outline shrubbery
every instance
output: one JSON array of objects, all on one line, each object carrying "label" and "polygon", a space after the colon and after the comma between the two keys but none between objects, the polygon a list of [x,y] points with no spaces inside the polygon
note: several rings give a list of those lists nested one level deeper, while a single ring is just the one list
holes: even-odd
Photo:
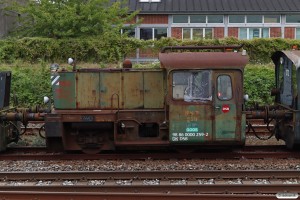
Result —
[{"label": "shrubbery", "polygon": [[172,38],[163,38],[159,40],[151,41],[147,41],[124,37],[116,38],[109,38],[111,39],[91,38],[69,39],[32,38],[12,39],[0,40],[0,63],[12,63],[18,60],[25,62],[29,62],[36,63],[40,61],[49,62],[60,62],[65,61],[68,57],[72,56],[77,60],[83,62],[106,63],[119,62],[123,60],[126,56],[135,52],[137,48],[144,49],[151,49],[157,55],[161,48],[165,46],[176,46],[199,45],[223,45],[227,44],[232,45],[243,44],[249,55],[251,63],[271,63],[270,57],[275,51],[291,49],[292,46],[296,45],[300,47],[300,40],[293,40],[276,38],[270,39],[239,40],[235,38],[229,38],[221,39],[184,41]]}]

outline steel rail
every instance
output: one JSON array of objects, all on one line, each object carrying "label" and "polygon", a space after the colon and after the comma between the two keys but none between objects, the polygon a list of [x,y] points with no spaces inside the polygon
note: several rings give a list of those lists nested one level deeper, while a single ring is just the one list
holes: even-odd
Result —
[{"label": "steel rail", "polygon": [[[0,191],[31,191],[64,192],[92,192],[115,193],[126,192],[126,193],[181,194],[269,194],[274,194],[288,192],[296,193],[300,192],[300,175],[299,171],[266,171],[262,170],[260,171],[165,171],[145,171],[141,172],[137,171],[99,172],[42,172],[21,172],[1,173]],[[294,182],[285,182],[288,180],[297,180]]]},{"label": "steel rail", "polygon": [[137,151],[133,152],[117,152],[113,153],[87,154],[82,154],[78,153],[74,154],[59,152],[61,153],[47,153],[47,149],[45,147],[33,148],[24,147],[12,148],[8,148],[6,153],[0,153],[0,160],[68,160],[99,160],[103,159],[108,160],[120,159],[124,160],[128,159],[135,160],[147,160],[151,159],[155,160],[159,159],[163,160],[178,159],[219,159],[217,158],[226,159],[239,159],[244,158],[251,159],[274,158],[300,158],[300,151],[288,151],[283,145],[263,146],[254,146],[246,146],[234,149],[204,149],[200,152],[191,152],[181,153],[172,151],[168,152],[141,152]]},{"label": "steel rail", "polygon": [[101,193],[97,192],[93,193],[89,192],[50,192],[28,191],[19,191],[15,192],[7,191],[0,191],[0,196],[4,199],[11,199],[26,200],[30,199],[49,200],[83,200],[81,199],[88,200],[122,200],[126,199],[135,200],[180,200],[184,199],[195,200],[238,200],[242,199],[251,200],[277,200],[276,195],[269,195],[255,194],[251,195],[247,194],[246,195],[220,194],[152,194],[146,193],[142,194],[130,193]]},{"label": "steel rail", "polygon": [[222,170],[200,170],[182,171],[179,170],[175,171],[58,171],[46,171],[30,172],[26,171],[22,172],[0,172],[0,180],[4,181],[15,180],[49,180],[84,180],[105,179],[109,180],[126,179],[131,179],[135,180],[148,179],[158,178],[162,180],[179,179],[185,179],[194,180],[202,178],[226,179],[235,178],[239,178],[247,180],[262,178],[272,179],[276,180],[277,179],[292,178],[300,180],[300,171],[296,170],[283,170],[285,171],[277,170]]}]

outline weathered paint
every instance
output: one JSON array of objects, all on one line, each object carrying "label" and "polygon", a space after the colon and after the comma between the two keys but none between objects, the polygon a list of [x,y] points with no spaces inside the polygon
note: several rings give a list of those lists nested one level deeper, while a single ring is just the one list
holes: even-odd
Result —
[{"label": "weathered paint", "polygon": [[53,93],[54,101],[54,107],[57,109],[76,109],[76,89],[75,91],[76,85],[76,73],[70,72],[62,72],[58,73],[53,73],[51,76],[51,81]]},{"label": "weathered paint", "polygon": [[231,85],[235,87],[234,88],[232,87],[233,92],[232,93],[232,98],[227,100],[228,99],[219,100],[217,91],[214,92],[214,102],[215,115],[214,119],[215,123],[215,139],[218,140],[235,140],[237,133],[238,135],[237,131],[236,126],[240,126],[241,121],[237,121],[238,117],[238,114],[240,117],[241,113],[241,109],[239,114],[238,112],[237,111],[237,107],[236,102],[240,99],[237,95],[242,95],[237,93],[236,87],[238,87],[242,84],[240,82],[236,82],[235,76],[241,76],[242,74],[237,71],[234,74],[231,69],[230,72],[224,70],[222,71],[219,70],[214,73],[214,78],[216,82],[215,85],[217,90],[218,84],[217,80],[219,76],[226,76],[230,77],[231,81]]},{"label": "weathered paint", "polygon": [[121,103],[124,104],[124,108],[132,109],[137,108],[143,108],[144,100],[144,92],[143,77],[143,73],[141,72],[132,71],[128,71],[123,73],[122,74],[122,79],[123,83],[122,84],[123,88],[122,93],[123,91],[123,98],[124,102]]},{"label": "weathered paint", "polygon": [[183,52],[179,53],[160,53],[159,56],[160,61],[163,68],[172,69],[198,69],[202,68],[202,69],[206,68],[213,69],[243,69],[248,61],[248,56],[242,55],[242,52]]},{"label": "weathered paint", "polygon": [[[243,143],[242,139],[245,133],[242,127],[242,107],[243,103],[242,70],[238,69],[222,69],[208,70],[199,68],[196,71],[194,67],[193,69],[184,69],[183,71],[178,69],[169,71],[169,104],[170,138],[170,142],[174,144],[195,144],[199,143],[204,144],[222,143],[241,144]],[[195,74],[193,76],[197,77],[200,72],[200,82],[191,82],[195,88],[202,88],[202,91],[208,91],[212,90],[212,98],[205,98],[201,101],[187,99],[180,94],[180,91],[188,92],[187,88],[191,87],[186,85],[182,81],[187,79],[190,75],[186,77],[172,75],[181,72]],[[218,77],[226,77],[231,86],[229,87],[223,82],[222,81],[218,83]],[[177,88],[178,84],[177,79],[181,81],[182,86],[187,87],[184,89]],[[203,73],[212,73],[207,81],[207,78],[203,79]],[[231,94],[231,97],[222,98],[218,95],[223,95],[228,92]],[[219,85],[222,90],[223,94],[218,91]],[[177,77],[174,81],[172,76]],[[206,84],[205,88],[202,84]],[[207,93],[205,96],[211,94]],[[228,91],[230,87],[232,89]]]},{"label": "weathered paint", "polygon": [[108,109],[116,109],[123,108],[123,105],[120,103],[123,102],[123,97],[121,92],[121,86],[122,82],[121,81],[122,77],[122,73],[119,71],[115,71],[111,72],[107,71],[101,71],[100,74],[100,80],[99,84],[100,90],[100,105],[95,108]]},{"label": "weathered paint", "polygon": [[76,86],[77,94],[77,107],[78,109],[82,109],[97,108],[99,104],[100,93],[99,84],[99,73],[94,72],[94,73],[83,72],[80,72],[76,73],[77,77],[76,76],[77,84],[77,88]]},{"label": "weathered paint", "polygon": [[170,133],[169,137],[171,143],[176,144],[191,143],[189,144],[196,143],[201,143],[211,141],[213,137],[212,122],[211,118],[212,116],[211,104],[197,105],[192,105],[176,103],[175,102],[170,104]]},{"label": "weathered paint", "polygon": [[123,70],[118,69],[114,70],[96,70],[90,71],[86,70],[73,72],[61,72],[52,74],[52,85],[54,98],[55,109],[115,109],[119,110],[124,109],[139,109],[164,108],[165,102],[166,84],[164,70]]},{"label": "weathered paint", "polygon": [[166,81],[164,78],[164,73],[161,72],[163,71],[156,71],[150,72],[148,71],[143,73],[145,74],[143,75],[144,79],[144,108],[148,109],[153,108],[164,108],[165,90]]}]

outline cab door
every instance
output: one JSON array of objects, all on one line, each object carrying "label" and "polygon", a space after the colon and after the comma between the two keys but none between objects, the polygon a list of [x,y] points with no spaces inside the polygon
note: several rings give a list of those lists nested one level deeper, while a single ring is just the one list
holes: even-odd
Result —
[{"label": "cab door", "polygon": [[169,73],[170,86],[169,107],[170,137],[170,144],[203,144],[212,142],[213,134],[213,123],[212,118],[213,114],[212,87],[212,70],[176,70]]},{"label": "cab door", "polygon": [[238,70],[231,70],[230,72],[224,71],[215,71],[214,75],[215,85],[215,89],[213,101],[214,101],[214,116],[214,128],[215,132],[214,136],[216,141],[241,141],[242,125],[242,104],[243,98],[242,89],[242,72]]}]

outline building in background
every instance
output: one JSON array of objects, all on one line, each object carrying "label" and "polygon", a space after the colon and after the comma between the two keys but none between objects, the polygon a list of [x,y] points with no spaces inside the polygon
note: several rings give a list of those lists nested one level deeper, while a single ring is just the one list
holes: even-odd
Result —
[{"label": "building in background", "polygon": [[172,37],[180,39],[208,39],[215,38],[234,37],[240,39],[267,38],[281,38],[300,39],[300,0],[129,0],[128,6],[131,11],[139,10],[140,12],[136,20],[142,19],[142,23],[134,30],[131,30],[131,34],[140,39],[158,39],[162,37]]}]

